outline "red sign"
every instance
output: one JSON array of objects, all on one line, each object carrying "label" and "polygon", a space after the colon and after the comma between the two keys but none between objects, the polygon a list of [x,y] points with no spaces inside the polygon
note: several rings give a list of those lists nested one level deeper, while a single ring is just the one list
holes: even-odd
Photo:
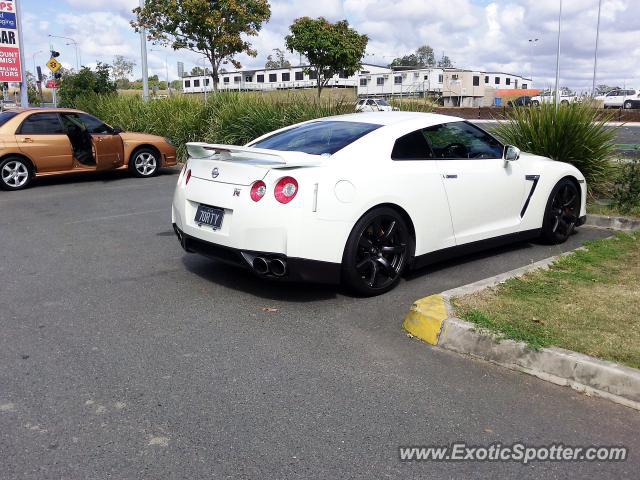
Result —
[{"label": "red sign", "polygon": [[53,89],[59,88],[58,87],[58,85],[56,81],[54,80],[48,80],[46,84],[46,88]]},{"label": "red sign", "polygon": [[7,12],[11,13],[15,12],[15,9],[12,1],[0,1],[0,12]]},{"label": "red sign", "polygon": [[22,80],[20,64],[20,53],[19,49],[0,45],[0,82],[21,82]]}]

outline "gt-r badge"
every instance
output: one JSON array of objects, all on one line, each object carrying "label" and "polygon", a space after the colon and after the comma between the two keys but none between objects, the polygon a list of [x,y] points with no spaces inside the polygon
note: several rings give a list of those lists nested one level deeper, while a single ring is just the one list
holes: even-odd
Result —
[{"label": "gt-r badge", "polygon": [[219,170],[217,167],[213,169],[211,173],[213,179],[217,178],[219,175]]},{"label": "gt-r badge", "polygon": [[233,196],[235,197],[239,197],[241,192],[241,190],[236,188],[235,190],[234,188]]}]

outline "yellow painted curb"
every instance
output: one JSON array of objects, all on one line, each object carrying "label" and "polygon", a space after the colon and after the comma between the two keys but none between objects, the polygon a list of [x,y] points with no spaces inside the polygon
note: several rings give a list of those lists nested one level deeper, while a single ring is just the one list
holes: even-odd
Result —
[{"label": "yellow painted curb", "polygon": [[420,339],[429,344],[437,345],[439,336],[443,322],[448,318],[448,312],[442,295],[438,294],[426,297],[416,301],[412,306],[410,311],[403,322],[403,327],[409,334]]}]

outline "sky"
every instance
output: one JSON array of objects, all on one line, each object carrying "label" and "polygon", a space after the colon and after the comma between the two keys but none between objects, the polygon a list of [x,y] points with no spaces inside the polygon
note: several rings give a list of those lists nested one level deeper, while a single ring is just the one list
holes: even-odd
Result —
[{"label": "sky", "polygon": [[[370,38],[364,62],[382,65],[390,63],[394,57],[406,54],[425,44],[432,46],[437,56],[448,55],[456,67],[489,71],[500,71],[528,76],[533,75],[535,86],[542,88],[552,86],[555,79],[559,0],[394,0],[272,0],[271,5],[272,17],[263,27],[258,36],[249,39],[259,54],[255,59],[243,54],[236,57],[244,68],[263,67],[266,57],[275,48],[284,48],[284,38],[292,21],[301,16],[323,16],[331,20],[347,19],[354,28]],[[50,44],[59,51],[64,67],[75,67],[75,50],[68,40],[49,37],[55,35],[73,38],[78,43],[81,64],[92,66],[98,61],[110,63],[115,55],[122,55],[136,62],[135,77],[140,78],[140,39],[130,26],[131,10],[139,4],[138,0],[22,0],[25,53],[28,70],[33,70],[34,60],[41,66],[47,61]],[[602,0],[597,84],[640,88],[640,0]],[[598,5],[598,0],[563,0],[560,84],[578,91],[589,90],[592,84]],[[171,79],[177,78],[177,61],[184,61],[186,71],[203,62],[196,53],[185,51],[175,51],[148,43],[149,71],[164,80],[166,75],[165,62]],[[287,53],[293,65],[298,64],[298,55]]]}]

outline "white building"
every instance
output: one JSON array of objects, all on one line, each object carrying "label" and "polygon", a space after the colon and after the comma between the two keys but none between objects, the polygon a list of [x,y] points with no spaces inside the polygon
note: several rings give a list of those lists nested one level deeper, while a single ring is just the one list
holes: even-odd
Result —
[{"label": "white building", "polygon": [[529,79],[516,75],[499,72],[487,72],[475,71],[452,68],[424,68],[412,70],[393,70],[389,68],[378,67],[378,72],[361,72],[359,76],[358,89],[358,96],[413,96],[434,95],[443,97],[445,106],[479,106],[492,103],[495,96],[495,90],[514,89],[527,89],[532,87]]},{"label": "white building", "polygon": [[[220,73],[218,86],[218,90],[259,91],[267,91],[285,89],[315,88],[317,84],[314,72],[304,72],[310,67],[303,65],[288,68],[272,69],[254,69]],[[206,90],[213,91],[213,79],[209,76],[187,76],[182,79],[184,93],[202,93]],[[336,74],[327,84],[327,88],[356,88],[358,81],[358,74],[347,76],[343,74]],[[363,64],[362,71],[388,70],[383,67]]]}]

